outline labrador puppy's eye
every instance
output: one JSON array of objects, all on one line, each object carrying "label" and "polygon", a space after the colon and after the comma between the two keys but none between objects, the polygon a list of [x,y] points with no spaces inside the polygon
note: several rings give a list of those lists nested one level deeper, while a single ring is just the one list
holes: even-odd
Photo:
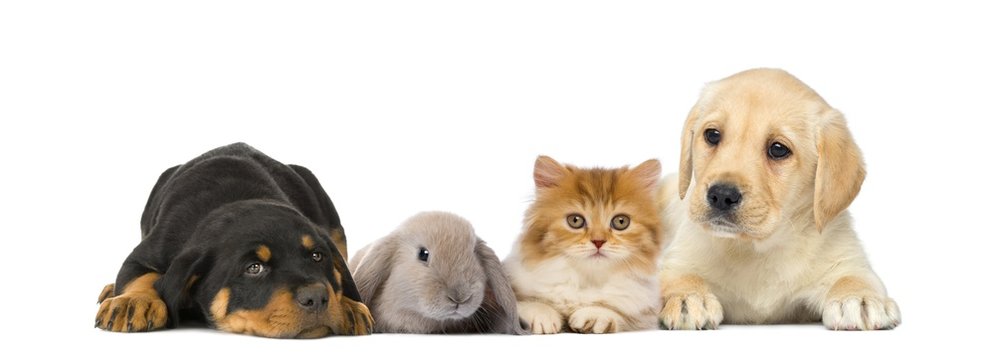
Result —
[{"label": "labrador puppy's eye", "polygon": [[630,218],[625,215],[616,215],[612,220],[611,224],[612,228],[619,231],[624,230],[629,226],[630,222]]},{"label": "labrador puppy's eye", "polygon": [[706,129],[704,133],[704,137],[705,141],[711,145],[718,145],[721,140],[721,133],[716,129]]},{"label": "labrador puppy's eye", "polygon": [[246,274],[251,275],[257,275],[261,274],[264,268],[264,266],[260,263],[253,263],[246,267],[245,272]]},{"label": "labrador puppy's eye", "polygon": [[566,219],[569,226],[574,229],[579,229],[583,227],[587,223],[584,217],[578,214],[572,214],[568,215]]},{"label": "labrador puppy's eye", "polygon": [[774,142],[776,143],[771,144],[767,151],[768,155],[771,159],[778,160],[783,159],[787,157],[791,154],[791,150],[786,146],[778,142]]},{"label": "labrador puppy's eye", "polygon": [[323,259],[323,254],[319,252],[312,252],[311,255],[312,260],[315,262],[321,262]]},{"label": "labrador puppy's eye", "polygon": [[419,260],[423,262],[427,262],[429,258],[429,251],[425,247],[421,247],[419,250],[418,255]]}]

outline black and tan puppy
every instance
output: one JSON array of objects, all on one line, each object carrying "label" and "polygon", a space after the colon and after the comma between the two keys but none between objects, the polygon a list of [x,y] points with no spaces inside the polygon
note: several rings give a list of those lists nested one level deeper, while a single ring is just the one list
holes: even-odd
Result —
[{"label": "black and tan puppy", "polygon": [[242,142],[213,150],[184,164],[166,170],[154,186],[141,219],[143,239],[122,265],[115,284],[107,286],[101,294],[95,326],[117,332],[140,332],[176,325],[183,315],[202,316],[212,326],[223,331],[281,338],[314,338],[331,334],[344,335],[370,334],[372,326],[371,314],[361,300],[346,264],[346,242],[339,218],[332,203],[312,173],[304,167],[282,164]]}]

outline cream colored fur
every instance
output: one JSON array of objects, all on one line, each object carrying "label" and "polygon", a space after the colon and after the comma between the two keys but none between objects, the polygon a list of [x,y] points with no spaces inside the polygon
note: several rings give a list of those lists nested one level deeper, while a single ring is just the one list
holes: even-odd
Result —
[{"label": "cream colored fur", "polygon": [[[660,323],[667,329],[713,329],[723,322],[739,324],[821,322],[829,329],[889,329],[901,323],[899,310],[865,256],[846,209],[859,190],[865,172],[859,150],[851,138],[842,115],[796,78],[781,70],[755,68],[708,85],[690,114],[682,134],[681,174],[663,181],[660,202],[666,230],[673,229],[663,256]],[[708,219],[707,188],[715,182],[731,183],[743,189],[742,215],[732,234],[727,227],[712,227]],[[788,158],[776,161],[766,156],[766,148],[773,140],[787,144],[793,152]],[[704,142],[702,132],[708,128],[720,129],[723,140],[714,147]]]}]

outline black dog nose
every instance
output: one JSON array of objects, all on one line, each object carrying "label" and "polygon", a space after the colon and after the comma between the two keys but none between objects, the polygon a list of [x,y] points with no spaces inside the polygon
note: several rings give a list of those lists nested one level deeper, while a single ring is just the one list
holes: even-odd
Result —
[{"label": "black dog nose", "polygon": [[302,308],[313,311],[321,310],[327,307],[329,298],[327,289],[321,285],[311,285],[297,288],[295,298],[297,302]]},{"label": "black dog nose", "polygon": [[742,195],[738,188],[727,184],[717,184],[710,187],[707,194],[709,205],[714,209],[720,211],[728,211],[741,202]]}]

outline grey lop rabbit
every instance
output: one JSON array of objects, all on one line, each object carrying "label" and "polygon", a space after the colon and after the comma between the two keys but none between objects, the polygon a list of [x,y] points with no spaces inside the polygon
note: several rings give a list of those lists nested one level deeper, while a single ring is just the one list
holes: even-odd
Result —
[{"label": "grey lop rabbit", "polygon": [[392,233],[359,250],[350,261],[350,268],[362,298],[369,307],[375,322],[373,331],[391,333],[489,333],[524,334],[518,319],[516,298],[501,264],[494,252],[477,236],[468,221],[453,214],[442,212],[424,212],[411,217]]}]

